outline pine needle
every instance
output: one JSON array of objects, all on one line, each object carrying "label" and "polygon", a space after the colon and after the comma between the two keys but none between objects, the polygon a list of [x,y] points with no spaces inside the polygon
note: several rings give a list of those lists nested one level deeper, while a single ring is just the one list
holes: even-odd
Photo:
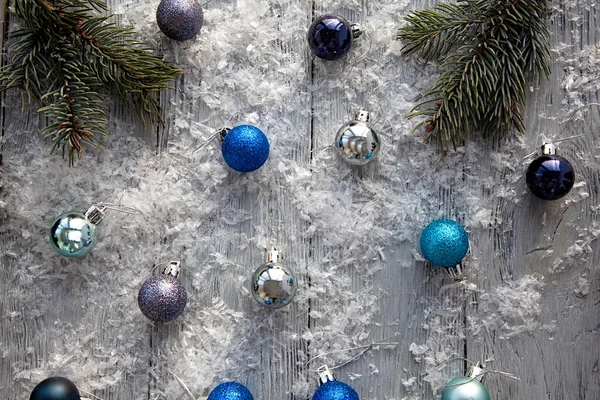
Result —
[{"label": "pine needle", "polygon": [[133,30],[119,27],[110,21],[111,17],[97,14],[107,11],[106,3],[99,0],[14,0],[12,13],[21,21],[8,35],[12,40],[9,48],[10,62],[0,69],[0,91],[16,88],[22,91],[24,101],[36,101],[39,111],[51,121],[41,132],[44,138],[53,142],[53,150],[60,149],[71,165],[82,156],[84,144],[103,147],[99,137],[107,135],[108,104],[110,95],[118,96],[127,103],[133,104],[143,121],[149,123],[154,130],[156,122],[163,122],[162,112],[157,93],[167,89],[175,76],[182,73],[182,69],[165,64],[160,57],[154,55],[148,45],[138,40]]},{"label": "pine needle", "polygon": [[405,17],[407,24],[398,30],[397,39],[404,41],[403,52],[408,55],[415,54],[425,62],[438,62],[443,72],[431,90],[425,93],[422,100],[412,109],[407,118],[423,117],[416,129],[424,127],[426,132],[424,142],[436,141],[444,154],[448,149],[466,141],[471,134],[477,133],[496,141],[509,139],[525,132],[523,116],[526,94],[526,81],[550,76],[549,31],[546,22],[548,11],[546,0],[459,0],[455,3],[439,4],[431,9],[413,11]]}]

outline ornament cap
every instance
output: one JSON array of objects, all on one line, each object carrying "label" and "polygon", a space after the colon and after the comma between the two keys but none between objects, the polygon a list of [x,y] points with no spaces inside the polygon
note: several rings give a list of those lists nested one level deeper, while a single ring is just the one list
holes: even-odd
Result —
[{"label": "ornament cap", "polygon": [[358,109],[360,110],[356,113],[355,118],[356,121],[364,122],[366,123],[370,121],[370,114],[367,110],[363,109]]},{"label": "ornament cap", "polygon": [[480,382],[482,382],[484,378],[486,372],[485,369],[484,369],[480,367],[480,363],[478,363],[474,366],[471,366],[467,371],[467,376],[476,380]]},{"label": "ornament cap", "polygon": [[325,365],[321,366],[317,370],[319,374],[319,386],[323,385],[328,382],[334,381],[336,380],[331,370]]},{"label": "ornament cap", "polygon": [[96,205],[92,205],[85,213],[85,217],[89,220],[89,222],[95,225],[97,225],[104,219],[106,207],[102,206],[103,207],[100,207]]},{"label": "ornament cap", "polygon": [[265,263],[268,264],[278,264],[282,262],[283,260],[283,255],[281,251],[279,251],[273,247],[271,250],[267,251],[265,258]]},{"label": "ornament cap", "polygon": [[363,33],[364,35],[365,31],[360,24],[356,23],[351,23],[351,27],[352,33],[354,39],[359,38]]},{"label": "ornament cap", "polygon": [[557,153],[557,149],[555,145],[552,143],[543,143],[541,147],[542,153],[545,155],[554,155]]},{"label": "ornament cap", "polygon": [[453,267],[447,267],[446,270],[450,278],[454,279],[456,281],[460,281],[464,279],[465,279],[464,271],[463,271],[462,267],[462,263],[460,263]]},{"label": "ornament cap", "polygon": [[181,262],[179,261],[170,261],[167,266],[163,269],[162,274],[171,276],[178,279],[181,273],[181,266],[180,268]]},{"label": "ornament cap", "polygon": [[230,132],[232,128],[230,127],[223,127],[221,128],[216,130],[214,136],[215,134],[218,138],[220,142],[224,142],[223,141],[226,135]]}]

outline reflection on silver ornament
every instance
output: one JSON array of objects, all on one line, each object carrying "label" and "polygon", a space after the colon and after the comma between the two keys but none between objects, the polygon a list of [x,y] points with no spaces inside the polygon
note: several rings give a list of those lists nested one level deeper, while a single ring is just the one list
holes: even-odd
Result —
[{"label": "reflection on silver ornament", "polygon": [[477,365],[470,368],[467,374],[467,376],[456,378],[447,383],[442,391],[441,400],[490,400],[489,394],[482,382],[485,375],[485,371]]},{"label": "reflection on silver ornament", "polygon": [[156,18],[158,26],[163,33],[170,38],[179,41],[184,41],[194,38],[199,32],[203,23],[203,12],[201,7],[197,0],[161,0],[156,12]]},{"label": "reflection on silver ornament", "polygon": [[266,263],[257,269],[252,276],[251,287],[252,294],[255,300],[262,306],[274,309],[281,308],[289,304],[294,299],[296,288],[296,282],[291,272],[281,263],[283,259],[281,253],[274,248],[266,253]]},{"label": "reflection on silver ornament", "polygon": [[50,229],[49,237],[52,247],[60,254],[64,256],[74,258],[81,257],[89,253],[93,249],[97,242],[97,225],[102,221],[106,207],[101,207],[93,205],[84,213],[73,211],[64,213],[55,219]]},{"label": "reflection on silver ornament", "polygon": [[138,293],[138,304],[143,314],[149,319],[155,322],[167,322],[176,319],[185,309],[187,302],[187,293],[183,285],[178,278],[181,270],[179,261],[172,261],[165,267],[161,273],[153,276],[144,282]]},{"label": "reflection on silver ornament", "polygon": [[370,115],[368,111],[360,109],[356,115],[354,120],[343,125],[338,131],[335,137],[334,146],[343,160],[352,165],[360,166],[365,165],[374,159],[379,151],[380,147],[379,137],[373,126],[369,123]]}]

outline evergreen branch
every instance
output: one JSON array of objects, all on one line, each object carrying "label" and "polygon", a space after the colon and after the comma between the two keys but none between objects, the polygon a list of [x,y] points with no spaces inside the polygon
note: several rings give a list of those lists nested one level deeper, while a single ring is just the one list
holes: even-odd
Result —
[{"label": "evergreen branch", "polygon": [[97,135],[107,135],[108,94],[113,94],[124,100],[126,104],[133,103],[143,121],[149,120],[154,129],[154,121],[162,121],[162,111],[158,97],[159,92],[168,89],[174,76],[181,73],[181,69],[169,66],[151,52],[149,46],[137,40],[133,30],[119,27],[110,21],[111,16],[99,16],[94,14],[108,10],[102,0],[15,0],[13,12],[21,21],[20,26],[10,32],[11,44],[9,48],[10,62],[0,69],[0,91],[16,88],[21,89],[23,100],[36,101],[39,111],[49,118],[50,124],[42,129],[43,136],[53,142],[53,149],[62,149],[64,156],[67,152],[70,166],[74,163],[75,157],[82,158],[83,143],[103,147]]},{"label": "evergreen branch", "polygon": [[415,128],[426,127],[425,142],[437,141],[443,153],[451,147],[456,148],[457,144],[466,140],[470,134],[477,132],[496,140],[511,138],[515,132],[523,133],[525,129],[522,113],[525,101],[526,80],[543,76],[548,77],[550,73],[549,33],[545,20],[547,11],[545,0],[458,0],[457,3],[441,4],[430,10],[413,11],[406,17],[407,25],[399,29],[398,39],[405,41],[403,49],[405,54],[416,54],[425,61],[438,61],[443,71],[431,90],[423,95],[423,100],[417,104],[409,114],[407,118],[425,117]]}]

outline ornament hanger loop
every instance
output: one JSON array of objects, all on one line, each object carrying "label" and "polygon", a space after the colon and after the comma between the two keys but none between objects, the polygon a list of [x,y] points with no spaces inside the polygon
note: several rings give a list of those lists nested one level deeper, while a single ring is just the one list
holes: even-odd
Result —
[{"label": "ornament hanger loop", "polygon": [[81,397],[81,400],[104,400],[99,397],[89,392],[78,387],[77,388],[78,390],[83,393],[92,397],[94,399],[92,399]]},{"label": "ornament hanger loop", "polygon": [[[566,120],[562,121],[562,123],[566,123],[572,121],[576,114],[581,110],[588,107],[593,106],[600,106],[600,103],[596,103],[594,102],[592,103],[588,103],[581,106],[574,110],[571,114]],[[558,142],[557,139],[563,134],[566,129],[566,125],[554,139],[553,142]],[[583,136],[588,134],[585,134],[581,135],[577,135],[560,140],[563,141]]]},{"label": "ornament hanger loop", "polygon": [[151,273],[154,274],[157,268],[162,267],[160,266],[165,266],[161,273],[166,275],[170,275],[176,278],[180,276],[181,270],[181,262],[178,260],[173,260],[175,261],[162,262],[155,265],[153,267],[151,270]]},{"label": "ornament hanger loop", "polygon": [[188,396],[193,400],[199,400],[201,399],[196,399],[192,393],[182,380],[175,374],[172,371],[168,370],[168,371],[177,381],[183,389]]},{"label": "ornament hanger loop", "polygon": [[367,352],[376,346],[395,346],[399,344],[398,342],[385,342],[389,339],[382,339],[381,341],[373,342],[365,345],[357,346],[345,349],[337,350],[317,355],[308,360],[304,365],[307,366],[312,362],[316,360],[332,354],[343,353],[352,351],[357,350],[362,350],[348,360],[340,364],[336,365],[332,367],[322,366],[315,370],[309,370],[310,372],[314,372],[321,373],[323,368],[327,368],[329,371],[340,368],[356,360],[362,356]]}]

